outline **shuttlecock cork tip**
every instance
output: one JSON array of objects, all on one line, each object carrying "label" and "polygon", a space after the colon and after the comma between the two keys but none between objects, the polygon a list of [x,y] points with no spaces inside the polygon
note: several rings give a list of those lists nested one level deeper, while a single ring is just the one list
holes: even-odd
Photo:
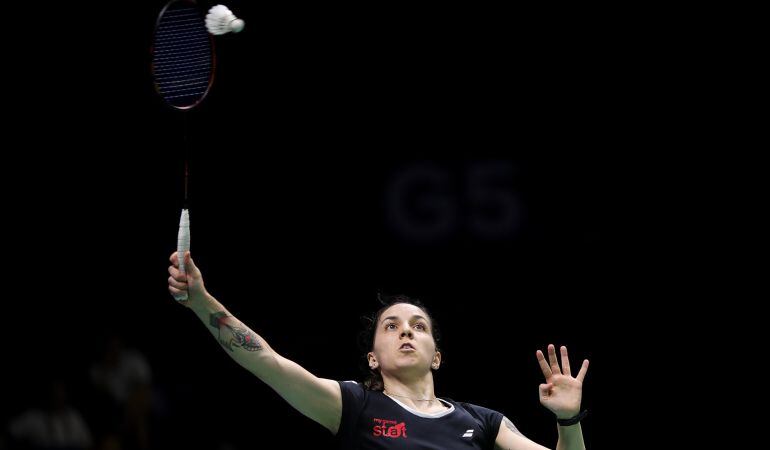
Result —
[{"label": "shuttlecock cork tip", "polygon": [[241,19],[234,19],[230,24],[230,28],[232,32],[237,33],[243,30],[245,26],[245,22]]}]

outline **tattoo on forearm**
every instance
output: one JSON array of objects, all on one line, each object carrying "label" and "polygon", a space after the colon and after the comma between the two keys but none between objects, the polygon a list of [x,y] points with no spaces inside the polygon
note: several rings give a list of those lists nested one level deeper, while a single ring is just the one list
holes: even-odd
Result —
[{"label": "tattoo on forearm", "polygon": [[513,432],[519,435],[523,435],[507,417],[503,417],[505,418],[503,420],[506,427]]},{"label": "tattoo on forearm", "polygon": [[227,321],[230,317],[224,310],[210,315],[210,326],[219,330],[218,339],[221,345],[228,350],[235,351],[234,348],[242,348],[247,351],[260,351],[262,347],[255,333],[244,327],[238,321],[234,324],[228,323],[234,321]]},{"label": "tattoo on forearm", "polygon": [[228,317],[229,317],[227,313],[223,311],[219,311],[210,315],[210,325],[214,328],[219,329],[222,321]]}]

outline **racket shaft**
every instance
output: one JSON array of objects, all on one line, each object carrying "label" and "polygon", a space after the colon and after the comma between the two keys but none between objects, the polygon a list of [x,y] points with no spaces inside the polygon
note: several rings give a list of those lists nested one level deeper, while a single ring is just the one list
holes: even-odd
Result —
[{"label": "racket shaft", "polygon": [[[178,235],[177,249],[179,266],[180,272],[185,275],[186,271],[184,262],[185,260],[185,253],[190,249],[190,236],[189,217],[189,213],[187,209],[183,209],[181,214]],[[187,293],[183,292],[175,296],[177,300],[182,301],[187,300]]]}]

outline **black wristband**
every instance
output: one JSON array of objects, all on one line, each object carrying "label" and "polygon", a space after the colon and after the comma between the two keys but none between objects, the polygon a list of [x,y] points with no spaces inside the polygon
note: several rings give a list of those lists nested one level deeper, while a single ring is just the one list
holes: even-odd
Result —
[{"label": "black wristband", "polygon": [[587,415],[588,411],[589,410],[584,410],[581,412],[573,417],[565,419],[557,419],[557,423],[562,426],[570,426],[578,423]]}]

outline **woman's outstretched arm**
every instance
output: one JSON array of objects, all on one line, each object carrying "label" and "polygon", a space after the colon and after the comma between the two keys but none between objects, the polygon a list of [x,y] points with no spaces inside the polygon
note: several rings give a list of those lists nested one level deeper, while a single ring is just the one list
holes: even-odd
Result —
[{"label": "woman's outstretched arm", "polygon": [[187,300],[180,302],[192,310],[217,340],[230,357],[272,388],[293,407],[303,414],[336,434],[341,418],[342,402],[339,384],[335,381],[317,377],[297,364],[281,356],[273,350],[263,338],[237,319],[220,303],[206,291],[201,273],[193,261],[189,252],[185,254],[185,274],[180,273],[177,254],[175,251],[170,258],[171,264],[169,268],[169,291],[177,299],[180,293],[187,292]]}]

